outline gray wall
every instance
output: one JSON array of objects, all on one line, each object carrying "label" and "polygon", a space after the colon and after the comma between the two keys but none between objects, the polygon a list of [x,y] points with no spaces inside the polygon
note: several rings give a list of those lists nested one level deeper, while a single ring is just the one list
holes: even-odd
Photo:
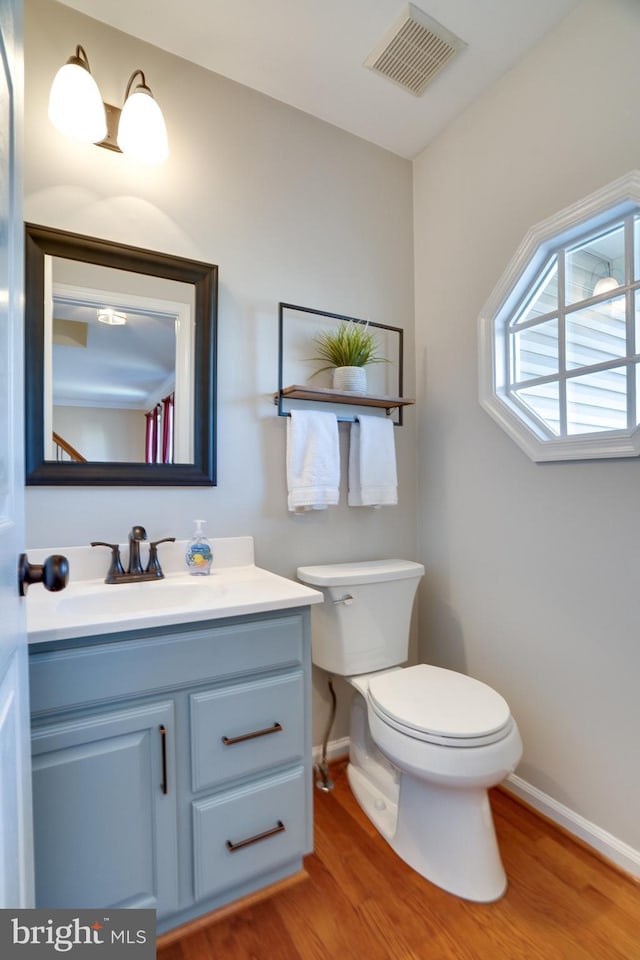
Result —
[{"label": "gray wall", "polygon": [[466,671],[494,685],[509,701],[521,727],[526,752],[518,772],[525,782],[640,852],[638,735],[640,728],[640,460],[534,464],[477,404],[477,317],[528,228],[640,164],[640,58],[640,5],[634,0],[586,0],[549,37],[451,125],[415,163],[415,207],[416,330],[419,386],[419,551],[429,571],[420,602],[421,657]]},{"label": "gray wall", "polygon": [[[415,412],[410,407],[403,428],[396,430],[400,494],[399,506],[377,510],[346,507],[347,428],[341,427],[343,466],[341,506],[297,518],[287,513],[285,481],[285,419],[278,418],[271,398],[277,386],[277,303],[282,300],[405,327],[407,334],[406,395],[413,395],[413,291],[412,164],[298,111],[120,33],[49,0],[26,0],[26,51],[25,218],[31,221],[216,263],[220,266],[218,487],[205,489],[79,488],[27,488],[27,546],[63,546],[123,538],[134,521],[142,523],[156,536],[189,537],[194,516],[206,518],[211,536],[254,535],[258,564],[291,577],[299,564],[385,556],[415,557]],[[71,143],[51,127],[47,117],[47,94],[54,75],[80,42],[85,48],[104,99],[120,105],[129,73],[141,67],[165,114],[170,140],[170,159],[162,166],[145,169],[110,151]],[[316,677],[316,744],[325,718],[324,677]],[[342,711],[334,734],[347,734]]]}]

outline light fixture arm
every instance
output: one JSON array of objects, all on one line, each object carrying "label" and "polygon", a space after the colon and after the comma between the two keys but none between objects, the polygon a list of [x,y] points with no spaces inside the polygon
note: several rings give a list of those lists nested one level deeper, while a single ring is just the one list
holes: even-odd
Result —
[{"label": "light fixture arm", "polygon": [[76,53],[67,60],[67,63],[83,67],[90,73],[91,72],[88,57],[85,50],[81,45],[76,45]]},{"label": "light fixture arm", "polygon": [[131,75],[128,81],[123,102],[126,102],[130,94],[133,83],[136,77],[140,75],[142,82],[138,85],[138,89],[142,89],[150,95],[152,95],[151,90],[146,83],[146,79],[144,73],[141,69],[136,69]]}]

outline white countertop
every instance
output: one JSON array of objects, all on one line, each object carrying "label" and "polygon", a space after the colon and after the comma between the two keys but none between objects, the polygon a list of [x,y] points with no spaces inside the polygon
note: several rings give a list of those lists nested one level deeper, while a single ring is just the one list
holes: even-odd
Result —
[{"label": "white countertop", "polygon": [[[70,564],[70,582],[64,591],[48,592],[39,584],[30,587],[26,598],[28,643],[36,643],[172,625],[287,609],[322,602],[324,598],[320,592],[256,566],[253,561],[253,538],[245,537],[213,540],[214,564],[210,576],[193,576],[184,571],[184,551],[187,541],[160,545],[160,559],[165,575],[164,579],[137,583],[105,584],[104,579],[109,563],[109,553],[106,549],[79,547],[28,551],[32,563],[41,563],[48,554],[60,553],[68,557]],[[96,562],[102,569],[102,577],[95,578]],[[126,545],[121,554],[126,565],[127,551]]]}]

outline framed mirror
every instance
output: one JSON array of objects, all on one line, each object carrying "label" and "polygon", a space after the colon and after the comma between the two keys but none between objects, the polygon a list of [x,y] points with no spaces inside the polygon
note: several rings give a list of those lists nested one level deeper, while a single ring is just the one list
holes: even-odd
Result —
[{"label": "framed mirror", "polygon": [[215,485],[217,266],[28,223],[25,228],[25,444],[27,485]]}]

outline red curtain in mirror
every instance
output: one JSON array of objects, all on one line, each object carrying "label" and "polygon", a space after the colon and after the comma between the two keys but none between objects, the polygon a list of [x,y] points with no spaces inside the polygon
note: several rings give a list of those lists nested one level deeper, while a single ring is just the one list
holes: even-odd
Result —
[{"label": "red curtain in mirror", "polygon": [[174,407],[174,395],[171,394],[158,403],[154,409],[145,414],[146,423],[145,434],[145,459],[147,463],[163,463],[168,464],[173,463]]},{"label": "red curtain in mirror", "polygon": [[172,393],[162,401],[162,462],[168,464],[173,463],[173,444],[174,422],[174,396]]},{"label": "red curtain in mirror", "polygon": [[145,414],[146,423],[145,444],[145,459],[146,463],[153,463],[157,462],[156,456],[157,446],[157,432],[158,420],[157,413],[158,409],[157,407]]}]

